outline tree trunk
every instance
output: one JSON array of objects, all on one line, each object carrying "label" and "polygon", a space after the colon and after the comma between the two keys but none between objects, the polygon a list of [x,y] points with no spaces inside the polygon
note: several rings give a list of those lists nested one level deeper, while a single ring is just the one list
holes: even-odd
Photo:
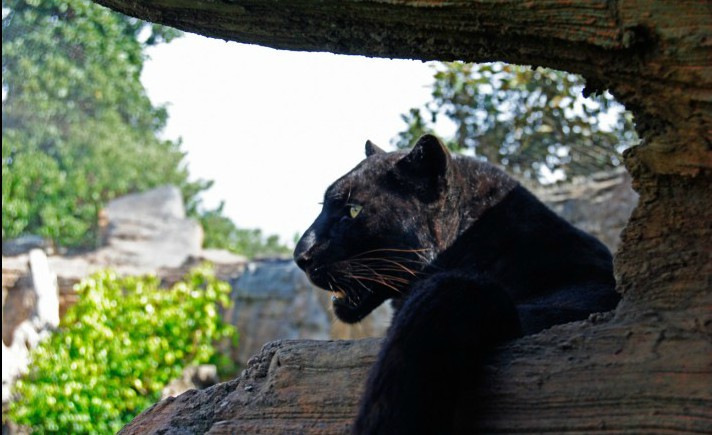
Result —
[{"label": "tree trunk", "polygon": [[[616,431],[633,433],[678,431],[710,432],[712,422],[712,193],[712,3],[702,0],[626,0],[458,1],[340,0],[275,2],[262,0],[221,2],[203,1],[96,0],[129,15],[214,37],[293,50],[308,50],[372,56],[444,60],[495,61],[545,66],[582,74],[587,80],[587,93],[608,89],[634,113],[642,144],[627,151],[624,158],[641,199],[624,232],[615,261],[617,280],[624,299],[611,320],[565,325],[506,346],[488,368],[486,388],[472,393],[485,399],[463,403],[462,415],[471,416],[472,403],[486,403],[477,419],[463,418],[462,427],[512,432]],[[210,428],[229,427],[228,421],[244,424],[236,412],[223,414]],[[303,419],[305,432],[312,422],[317,433],[322,415],[311,414]],[[317,399],[325,394],[316,384],[312,392],[300,391]],[[353,408],[338,408],[346,421],[354,412]],[[264,403],[265,428],[273,422]],[[356,398],[354,389],[343,393]],[[301,416],[296,405],[292,417]],[[371,359],[357,359],[363,366]],[[322,401],[324,414],[330,407]]]}]

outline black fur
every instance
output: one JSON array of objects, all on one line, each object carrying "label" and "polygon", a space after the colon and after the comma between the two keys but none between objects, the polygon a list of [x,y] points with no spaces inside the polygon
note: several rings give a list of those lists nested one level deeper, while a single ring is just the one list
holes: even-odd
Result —
[{"label": "black fur", "polygon": [[[561,219],[516,182],[494,166],[467,157],[453,157],[434,136],[423,136],[410,152],[386,153],[368,141],[366,145],[367,159],[326,189],[323,210],[295,248],[295,260],[317,286],[334,292],[334,311],[343,322],[356,323],[387,299],[392,299],[397,310],[377,362],[370,374],[353,432],[360,434],[447,433],[452,429],[458,381],[473,374],[484,356],[494,345],[521,335],[535,333],[556,324],[585,319],[590,313],[612,310],[618,302],[610,252],[600,242]],[[452,374],[452,380],[432,375],[436,372]]]}]

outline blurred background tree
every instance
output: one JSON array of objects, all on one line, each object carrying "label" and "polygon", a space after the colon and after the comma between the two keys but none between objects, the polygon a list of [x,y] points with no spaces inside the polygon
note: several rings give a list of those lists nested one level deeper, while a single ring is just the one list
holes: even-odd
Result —
[{"label": "blurred background tree", "polygon": [[621,162],[620,154],[624,149],[637,141],[631,116],[607,93],[589,98],[581,97],[586,85],[582,77],[574,74],[547,69],[497,63],[473,64],[451,62],[437,64],[432,87],[432,99],[423,110],[414,108],[402,116],[407,126],[394,141],[399,148],[410,147],[421,134],[434,133],[444,137],[435,131],[439,118],[445,117],[454,125],[455,135],[445,139],[449,148],[455,151],[469,152],[481,158],[501,165],[520,177],[541,181],[550,180],[552,172],[561,178],[585,174],[618,166]]},{"label": "blurred background tree", "polygon": [[223,202],[215,209],[202,212],[199,219],[204,230],[204,245],[215,248],[228,250],[245,256],[249,258],[264,257],[291,256],[293,249],[284,245],[276,235],[265,236],[260,229],[248,229],[238,228],[233,221],[223,214]]},{"label": "blurred background tree", "polygon": [[[3,0],[2,82],[3,90],[2,125],[2,239],[29,233],[41,235],[60,246],[90,248],[98,245],[98,213],[109,200],[125,194],[139,192],[168,183],[176,185],[181,189],[189,214],[208,226],[222,216],[222,208],[205,212],[200,209],[199,195],[213,184],[209,180],[190,181],[179,142],[159,138],[168,116],[165,107],[152,105],[140,80],[147,47],[172,40],[181,34],[177,30],[148,23],[116,13],[87,0]],[[257,247],[274,243],[258,234]],[[206,229],[206,233],[213,234],[225,228]],[[220,237],[210,237],[207,246]]]},{"label": "blurred background tree", "polygon": [[189,181],[179,143],[158,139],[157,135],[167,122],[166,108],[152,106],[140,82],[144,48],[177,37],[180,32],[116,14],[85,0],[58,1],[3,1],[2,82],[3,87],[2,128],[2,209],[3,237],[13,237],[26,232],[34,232],[65,246],[93,246],[97,237],[97,215],[102,206],[113,197],[167,183],[178,185],[189,201],[210,183]]}]

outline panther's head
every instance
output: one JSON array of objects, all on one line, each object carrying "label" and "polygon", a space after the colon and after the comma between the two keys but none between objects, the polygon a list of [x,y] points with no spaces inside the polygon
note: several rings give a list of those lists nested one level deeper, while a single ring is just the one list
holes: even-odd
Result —
[{"label": "panther's head", "polygon": [[342,320],[349,323],[358,322],[387,299],[401,297],[408,292],[411,285],[422,273],[424,268],[438,253],[439,247],[447,236],[443,206],[451,160],[450,154],[436,137],[428,135],[420,139],[411,151],[385,152],[370,142],[366,143],[366,158],[352,170],[329,186],[324,196],[322,211],[297,244],[294,254],[295,261],[315,285],[331,292],[335,313]]}]

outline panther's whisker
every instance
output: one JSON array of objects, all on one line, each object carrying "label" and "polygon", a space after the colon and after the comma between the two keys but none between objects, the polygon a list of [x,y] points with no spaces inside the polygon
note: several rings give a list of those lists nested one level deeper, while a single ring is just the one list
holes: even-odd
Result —
[{"label": "panther's whisker", "polygon": [[352,256],[352,258],[357,258],[361,256],[373,253],[384,252],[392,252],[413,253],[417,253],[422,252],[430,250],[425,248],[417,249],[409,249],[387,248],[378,248],[380,249],[375,249],[367,251],[362,252],[358,254]]},{"label": "panther's whisker", "polygon": [[329,278],[328,284],[329,288],[332,292],[334,291],[333,288],[332,282],[336,283],[336,280],[331,273],[327,272],[326,273],[326,274]]},{"label": "panther's whisker", "polygon": [[354,276],[349,275],[350,278],[353,278],[353,280],[370,293],[373,293],[373,290],[369,288],[356,277]]},{"label": "panther's whisker", "polygon": [[[356,264],[351,267],[351,271],[362,272],[369,272],[379,277],[386,278],[390,280],[400,282],[408,285],[411,281],[409,279],[399,276],[392,275],[384,272],[400,272],[401,269],[377,267],[373,267],[363,264]],[[412,276],[415,276],[414,272]]]},{"label": "panther's whisker", "polygon": [[[392,283],[400,285],[407,285],[411,283],[411,281],[404,278],[386,274],[373,272],[373,280],[379,279],[380,281]],[[353,272],[372,272],[365,270],[356,270]],[[360,276],[362,275],[357,275]]]},{"label": "panther's whisker", "polygon": [[371,281],[376,282],[390,288],[398,293],[402,293],[402,291],[393,285],[390,284],[384,281],[373,278],[363,276],[351,275],[349,276],[353,278],[356,280],[356,281],[363,285],[360,281],[361,280]]},{"label": "panther's whisker", "polygon": [[362,261],[377,260],[381,260],[388,259],[396,261],[401,261],[411,263],[418,263],[427,264],[427,262],[414,258],[399,256],[391,256],[387,257],[352,257],[348,259],[342,261]]},{"label": "panther's whisker", "polygon": [[367,291],[370,293],[373,293],[373,290],[369,288],[364,284],[352,278],[350,273],[340,276],[339,277],[339,281],[347,288],[351,288],[351,284],[355,281],[362,287]]},{"label": "panther's whisker", "polygon": [[413,278],[417,278],[422,272],[410,268],[401,264],[394,263],[393,265],[389,264],[365,263],[357,263],[351,265],[351,268],[355,270],[363,270],[365,269],[374,273],[384,273],[395,276],[406,274],[407,278],[401,275],[400,277],[409,281]]},{"label": "panther's whisker", "polygon": [[388,263],[396,266],[402,270],[413,276],[415,276],[419,273],[397,261],[389,259],[383,258],[381,259],[374,259],[379,261]]}]

